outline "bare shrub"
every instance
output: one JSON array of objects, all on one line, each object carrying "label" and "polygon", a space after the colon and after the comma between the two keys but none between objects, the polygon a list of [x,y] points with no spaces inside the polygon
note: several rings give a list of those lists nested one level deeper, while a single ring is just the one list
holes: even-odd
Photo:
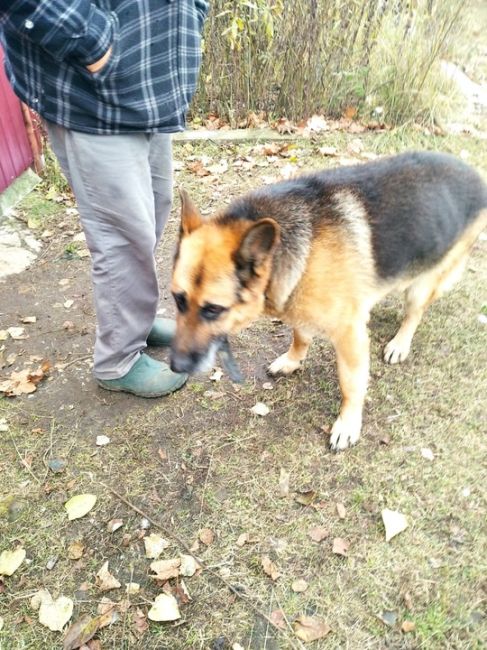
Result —
[{"label": "bare shrub", "polygon": [[262,111],[298,120],[318,111],[336,117],[352,106],[363,114],[379,113],[390,123],[402,123],[412,120],[430,121],[441,111],[450,92],[439,71],[439,60],[451,54],[455,36],[461,28],[463,1],[456,0],[293,0],[213,0],[205,31],[203,68],[198,92],[194,104],[194,112],[215,112],[235,124],[250,111]]}]

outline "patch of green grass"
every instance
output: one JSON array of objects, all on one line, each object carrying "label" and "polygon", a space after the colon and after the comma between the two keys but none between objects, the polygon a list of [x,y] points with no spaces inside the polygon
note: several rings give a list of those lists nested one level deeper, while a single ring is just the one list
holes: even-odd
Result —
[{"label": "patch of green grass", "polygon": [[432,602],[421,615],[416,618],[416,631],[419,638],[424,647],[431,647],[445,642],[447,632],[449,628],[448,614],[440,602]]}]

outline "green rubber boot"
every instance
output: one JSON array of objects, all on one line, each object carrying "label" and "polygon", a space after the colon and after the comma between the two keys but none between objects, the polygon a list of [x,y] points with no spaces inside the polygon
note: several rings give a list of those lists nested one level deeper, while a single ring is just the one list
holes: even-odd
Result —
[{"label": "green rubber boot", "polygon": [[172,372],[167,364],[153,359],[149,356],[142,353],[140,357],[127,374],[120,378],[108,380],[97,379],[98,385],[107,390],[119,392],[127,392],[140,397],[149,398],[153,398],[163,396],[173,392],[182,387],[187,380],[188,376],[186,373],[176,373]]},{"label": "green rubber boot", "polygon": [[174,320],[165,318],[156,318],[147,339],[147,345],[152,346],[170,346],[174,337],[176,329],[176,324]]}]

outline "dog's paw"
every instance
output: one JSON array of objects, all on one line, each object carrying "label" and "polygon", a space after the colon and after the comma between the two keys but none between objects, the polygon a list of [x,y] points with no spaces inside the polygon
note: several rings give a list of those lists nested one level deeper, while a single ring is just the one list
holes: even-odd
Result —
[{"label": "dog's paw", "polygon": [[272,375],[284,374],[285,375],[290,375],[300,367],[300,361],[296,361],[289,359],[288,355],[289,354],[285,353],[273,361],[268,368],[268,373]]},{"label": "dog's paw", "polygon": [[411,342],[403,340],[396,336],[385,346],[384,353],[384,360],[386,363],[395,364],[405,361],[409,354]]},{"label": "dog's paw", "polygon": [[330,439],[330,447],[332,451],[340,451],[356,444],[360,437],[361,425],[360,417],[357,422],[357,420],[350,418],[346,420],[339,416],[332,427]]}]

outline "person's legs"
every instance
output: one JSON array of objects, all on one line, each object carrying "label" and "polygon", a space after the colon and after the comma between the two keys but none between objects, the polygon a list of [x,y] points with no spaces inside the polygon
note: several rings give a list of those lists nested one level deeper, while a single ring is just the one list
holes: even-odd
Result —
[{"label": "person's legs", "polygon": [[71,131],[54,125],[48,125],[49,136],[54,151],[73,188],[93,263],[92,273],[97,321],[94,373],[98,380],[114,380],[125,376],[138,360],[154,322],[159,296],[154,254],[158,235],[163,231],[156,223],[150,155],[152,136],[144,134],[110,135],[102,136]]},{"label": "person's legs", "polygon": [[149,155],[149,161],[152,183],[152,190],[154,198],[155,229],[156,239],[156,245],[159,243],[170,213],[172,205],[173,191],[173,172],[172,149],[172,142],[170,134],[155,134],[151,136]]}]

